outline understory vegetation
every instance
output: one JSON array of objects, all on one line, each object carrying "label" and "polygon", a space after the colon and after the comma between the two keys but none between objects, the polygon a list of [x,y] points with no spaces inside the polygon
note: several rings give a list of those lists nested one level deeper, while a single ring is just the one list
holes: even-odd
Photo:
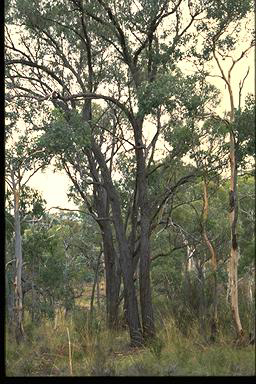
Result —
[{"label": "understory vegetation", "polygon": [[[125,328],[110,332],[106,327],[102,309],[96,309],[92,323],[89,319],[89,314],[82,306],[78,306],[66,317],[61,313],[56,327],[53,319],[44,319],[38,323],[32,324],[30,316],[25,316],[25,324],[26,338],[25,342],[17,346],[13,337],[7,331],[6,342],[6,376],[170,376],[255,376],[255,349],[254,345],[241,346],[234,344],[234,338],[235,330],[224,326],[231,320],[226,318],[228,313],[227,305],[223,304],[220,314],[221,318],[217,341],[213,343],[203,337],[200,331],[200,325],[196,319],[192,323],[186,324],[186,318],[190,315],[188,307],[180,316],[183,320],[170,315],[177,303],[157,295],[154,299],[156,307],[156,314],[157,334],[155,340],[148,345],[140,348],[130,348],[128,332]],[[253,317],[251,312],[242,312],[243,321],[250,323]],[[68,330],[70,339],[70,350],[69,347]]]}]

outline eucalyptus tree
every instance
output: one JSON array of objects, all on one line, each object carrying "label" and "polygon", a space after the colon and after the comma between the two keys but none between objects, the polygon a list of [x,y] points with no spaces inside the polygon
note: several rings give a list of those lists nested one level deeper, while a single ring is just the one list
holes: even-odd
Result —
[{"label": "eucalyptus tree", "polygon": [[[14,289],[15,287],[15,332],[18,343],[24,335],[23,322],[23,305],[22,282],[22,272],[23,264],[22,245],[21,220],[25,218],[21,216],[24,211],[24,197],[28,193],[27,183],[35,173],[45,165],[44,159],[42,157],[40,151],[38,152],[34,145],[33,140],[27,131],[23,129],[19,132],[18,127],[18,123],[14,121],[12,125],[8,125],[8,128],[6,138],[5,169],[5,180],[7,187],[7,195],[12,196],[12,202],[11,206],[14,218],[14,224],[15,248],[14,257],[16,265],[15,270]],[[43,202],[41,198],[41,202],[35,196],[34,202],[37,204],[37,208]]]},{"label": "eucalyptus tree", "polygon": [[[70,129],[80,130],[83,146],[83,155],[86,159],[95,195],[103,200],[107,197],[109,211],[115,232],[127,303],[127,316],[132,343],[138,345],[155,334],[150,279],[150,257],[151,205],[149,193],[149,175],[155,160],[158,140],[165,135],[164,114],[178,116],[183,112],[201,114],[209,98],[204,102],[197,92],[204,79],[204,75],[190,82],[188,75],[186,83],[194,90],[192,98],[186,93],[176,63],[194,54],[193,46],[198,34],[192,30],[194,24],[204,26],[209,18],[221,19],[221,15],[215,9],[214,2],[198,1],[193,3],[180,0],[173,1],[161,0],[106,2],[102,0],[92,1],[71,0],[61,1],[17,1],[10,1],[7,22],[19,25],[20,45],[15,44],[10,34],[6,40],[6,63],[13,86],[18,92],[20,97],[31,97],[37,104],[49,107],[50,103],[61,112]],[[122,204],[112,170],[114,156],[123,149],[133,152],[135,161],[132,204],[130,209],[129,224],[125,227],[122,211]],[[120,116],[121,122],[118,133],[114,122],[109,129],[101,120],[96,122],[91,100],[101,100],[105,112],[114,106]],[[140,304],[142,323],[141,328],[136,292],[133,279],[135,252],[139,259]],[[112,146],[106,151],[106,131],[112,140]],[[79,127],[71,120],[78,115]],[[233,18],[229,15],[226,26]],[[150,129],[150,121],[154,128]],[[163,198],[160,205],[165,203]]]},{"label": "eucalyptus tree", "polygon": [[[240,130],[235,122],[237,109],[239,116],[241,111],[242,93],[245,82],[249,72],[249,68],[239,80],[238,91],[238,104],[236,109],[235,103],[234,84],[232,81],[232,76],[233,70],[255,44],[254,30],[251,22],[252,20],[253,2],[249,0],[242,2],[238,2],[228,1],[224,3],[216,3],[208,9],[208,16],[209,20],[212,24],[212,29],[203,23],[199,29],[200,33],[208,37],[205,44],[202,55],[208,60],[212,57],[217,67],[218,74],[213,76],[219,77],[224,82],[229,99],[229,109],[227,112],[227,118],[225,121],[228,127],[229,139],[230,173],[230,220],[231,242],[229,270],[229,277],[231,292],[231,310],[237,332],[238,339],[243,339],[244,335],[244,331],[240,320],[238,304],[237,272],[238,258],[238,246],[237,231],[238,209],[237,176],[238,171],[237,156],[237,151],[239,147],[239,141],[237,138],[236,127]],[[240,49],[238,53],[234,51],[242,41],[245,47]],[[248,35],[245,43],[242,38],[242,31]],[[226,58],[229,62],[228,67],[226,70],[223,62]]]},{"label": "eucalyptus tree", "polygon": [[[51,155],[55,155],[59,164],[65,170],[84,202],[87,208],[99,224],[102,230],[103,237],[105,261],[107,281],[106,287],[107,295],[108,323],[112,328],[117,325],[118,300],[120,281],[120,269],[115,248],[114,247],[112,231],[109,220],[107,222],[107,214],[109,204],[106,199],[105,193],[100,184],[94,183],[94,195],[97,199],[97,203],[92,204],[86,193],[89,185],[93,185],[92,180],[87,180],[88,173],[86,168],[90,168],[95,177],[97,171],[92,160],[88,163],[87,156],[90,160],[92,156],[87,144],[88,141],[87,134],[83,132],[84,124],[77,112],[72,114],[64,103],[60,103],[56,100],[53,100],[53,105],[55,109],[50,115],[53,122],[48,130],[49,124],[45,124],[45,133],[38,145]],[[33,76],[33,85],[37,82],[44,92],[45,90],[53,92],[52,84],[48,83],[43,84],[42,79],[38,79],[41,75],[36,71]],[[25,80],[30,80],[28,73],[20,74],[18,68],[12,67],[11,74],[8,81],[12,84],[15,78],[19,77]],[[73,80],[68,76],[65,80],[61,80],[61,76],[57,79],[56,68],[51,73],[53,81],[59,80],[67,90],[68,83]],[[73,46],[76,36],[69,33],[69,48]],[[7,46],[10,44],[15,49],[10,35],[7,30],[6,34]],[[74,45],[77,53],[80,49],[80,44],[84,44],[83,40],[79,42],[78,46]],[[82,106],[72,104],[74,112],[76,108],[80,111]],[[81,58],[80,67],[82,67],[84,59],[81,53]],[[17,87],[16,91],[20,90],[24,91],[25,87]],[[67,65],[67,60],[64,65],[70,69],[71,65]],[[70,135],[70,130],[76,131],[73,135]],[[45,35],[43,41],[47,43],[47,38]],[[98,66],[102,67],[100,59]],[[30,97],[35,97],[32,91]],[[38,108],[38,102],[33,105]],[[82,179],[80,184],[77,179]],[[78,84],[82,85],[79,79]],[[28,13],[25,17],[30,17]],[[38,23],[37,28],[41,28]],[[57,7],[56,11],[61,10]],[[101,68],[97,70],[100,72]]]},{"label": "eucalyptus tree", "polygon": [[[17,218],[14,217],[13,200],[13,194],[9,186],[6,190],[5,201],[5,268],[6,290],[6,301],[7,305],[6,307],[7,323],[10,330],[13,330],[13,327],[17,319],[17,311],[15,311],[15,295],[17,300],[17,296],[14,289],[15,275],[17,279],[17,269],[15,263],[16,259],[15,250],[15,244],[19,235],[20,235],[22,258],[24,260],[23,249],[24,244],[23,239],[24,232],[29,223],[41,219],[44,211],[44,204],[45,202],[38,191],[31,188],[26,185],[21,187],[19,198],[19,210],[18,215],[16,212],[16,217],[19,216],[20,220],[20,226],[17,226]],[[23,300],[26,289],[24,275],[24,265],[26,262],[25,260],[22,266],[21,275],[22,285],[21,283],[22,295]]]},{"label": "eucalyptus tree", "polygon": [[227,130],[226,124],[211,117],[205,121],[201,130],[201,134],[203,138],[200,142],[198,133],[197,137],[191,147],[191,157],[195,162],[197,168],[201,169],[202,189],[202,208],[200,218],[201,235],[211,257],[212,281],[213,298],[211,320],[211,340],[215,341],[217,333],[218,319],[217,302],[218,304],[217,289],[217,281],[218,257],[216,248],[214,244],[214,240],[210,238],[208,231],[209,223],[211,219],[209,216],[209,188],[212,193],[217,190],[227,168],[228,158],[228,151],[226,143],[223,143],[223,135]]},{"label": "eucalyptus tree", "polygon": [[[235,108],[233,92],[230,77],[231,79],[231,72],[235,65],[245,54],[246,50],[242,52],[240,56],[235,60],[234,58],[227,75],[225,75],[216,53],[215,45],[218,39],[217,36],[214,41],[213,52],[214,57],[217,62],[221,75],[221,77],[227,85],[230,101],[229,122],[230,130],[229,128],[230,144],[230,174],[231,172],[230,181],[230,217],[231,239],[231,246],[230,257],[229,274],[231,294],[231,309],[237,332],[237,337],[242,340],[244,336],[244,331],[240,320],[238,304],[238,286],[237,269],[239,254],[237,235],[238,206],[237,185],[237,171],[238,171],[236,150],[237,144],[233,126],[235,119]],[[242,86],[246,77],[246,75],[240,84],[240,90],[242,90]],[[253,46],[253,41],[252,41],[249,48]]]},{"label": "eucalyptus tree", "polygon": [[[107,323],[110,328],[116,328],[118,325],[118,308],[121,277],[118,257],[113,235],[112,221],[109,212],[109,203],[104,189],[101,185],[99,170],[93,159],[89,146],[90,139],[87,133],[83,133],[84,126],[78,113],[74,111],[70,115],[70,120],[67,121],[64,113],[57,109],[54,109],[49,120],[44,124],[44,133],[40,138],[38,142],[39,146],[51,152],[55,158],[55,166],[60,169],[64,170],[72,182],[72,186],[69,195],[81,209],[92,217],[98,224],[100,228],[102,236],[104,260],[106,275],[106,295]],[[108,145],[108,138],[104,133],[100,133],[98,127],[96,127],[94,134],[107,149],[102,150],[107,159],[109,147],[115,152],[115,144],[111,141]],[[94,119],[95,123],[104,112],[99,106],[94,104],[93,109],[95,117]],[[105,125],[105,129],[111,129],[108,115],[106,112],[104,116]]]},{"label": "eucalyptus tree", "polygon": [[22,267],[23,263],[22,248],[21,220],[23,222],[30,213],[36,214],[42,211],[42,207],[44,202],[39,193],[30,189],[27,185],[31,178],[51,160],[50,156],[46,157],[44,152],[37,147],[36,142],[38,134],[37,119],[40,114],[30,102],[30,99],[21,99],[17,97],[17,93],[13,85],[13,79],[9,77],[9,70],[7,67],[5,72],[6,80],[5,127],[5,166],[6,202],[10,203],[9,212],[13,213],[14,218],[15,254],[14,258],[16,263],[14,284],[15,290],[15,307],[16,337],[18,342],[21,339],[24,333],[22,321],[23,321],[22,296]]}]

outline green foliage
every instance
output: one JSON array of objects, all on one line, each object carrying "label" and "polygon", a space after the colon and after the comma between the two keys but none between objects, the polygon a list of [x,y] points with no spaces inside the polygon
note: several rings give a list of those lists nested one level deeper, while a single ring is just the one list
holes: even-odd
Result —
[{"label": "green foliage", "polygon": [[14,229],[14,218],[9,211],[5,211],[5,230],[6,242],[9,243],[12,238]]},{"label": "green foliage", "polygon": [[240,276],[247,272],[251,270],[252,266],[254,265],[255,251],[255,182],[254,177],[250,176],[246,176],[239,178],[238,182],[239,198],[239,243],[241,256],[240,257],[238,269]]},{"label": "green foliage", "polygon": [[26,185],[22,188],[20,196],[20,213],[22,217],[26,217],[24,216],[27,215],[34,218],[40,218],[45,212],[45,208],[46,200],[42,198],[42,196],[40,192]]},{"label": "green foliage", "polygon": [[247,95],[245,102],[245,106],[242,111],[237,110],[235,116],[235,121],[232,127],[236,137],[236,151],[237,161],[240,166],[241,167],[245,168],[248,161],[251,157],[255,157],[255,98],[251,95]]},{"label": "green foliage", "polygon": [[47,149],[47,151],[53,154],[61,154],[65,152],[67,157],[73,155],[77,150],[77,146],[86,148],[90,142],[90,130],[88,125],[84,123],[79,112],[75,111],[69,112],[68,121],[66,115],[61,109],[54,109],[52,113],[52,121],[45,126],[45,133],[40,137],[39,141],[39,145]]},{"label": "green foliage", "polygon": [[253,18],[253,12],[254,6],[253,1],[249,0],[244,1],[234,0],[224,2],[220,1],[207,2],[205,3],[206,19],[202,19],[196,26],[197,31],[200,33],[200,36],[204,36],[204,42],[199,50],[195,45],[191,50],[192,53],[202,65],[207,61],[212,59],[213,44],[217,48],[219,53],[224,57],[226,56],[236,49],[243,36],[242,30],[246,24],[246,35],[247,41],[254,40],[253,26],[252,28],[246,23],[241,23],[242,20]]},{"label": "green foliage", "polygon": [[225,2],[217,1],[211,2],[211,5],[207,9],[207,16],[209,19],[213,19],[217,21],[221,25],[225,23],[230,19],[233,21],[237,21],[244,17],[249,12],[253,9],[253,2],[250,0],[243,1],[241,0],[229,0]]},{"label": "green foliage", "polygon": [[29,312],[38,318],[40,314],[49,317],[53,316],[56,307],[63,307],[67,310],[71,310],[75,304],[75,298],[83,293],[84,289],[84,284],[91,281],[94,275],[94,260],[98,255],[97,238],[95,235],[95,228],[88,223],[82,223],[75,217],[66,215],[66,217],[50,216],[46,216],[39,222],[26,227],[23,237],[24,273],[24,278],[27,284],[33,284],[36,301],[33,298],[31,289],[25,296],[25,307],[28,308]]},{"label": "green foliage", "polygon": [[[212,279],[212,271],[210,262],[205,261],[210,258],[209,251],[201,237],[202,183],[198,183],[177,193],[171,202],[171,206],[166,205],[161,221],[171,219],[174,224],[169,226],[161,225],[152,236],[152,253],[153,257],[151,274],[154,299],[161,308],[162,302],[166,302],[166,313],[171,313],[179,330],[186,335],[189,330],[190,324],[194,322],[196,318],[200,318],[200,302],[202,294],[199,284],[199,275],[196,266],[196,261],[203,264],[204,278],[205,312],[210,333],[210,315],[213,298]],[[216,250],[218,263],[217,280],[220,285],[218,311],[219,320],[223,327],[233,322],[229,308],[229,303],[226,303],[226,286],[228,278],[226,266],[226,262],[230,247],[228,202],[229,196],[229,182],[220,185],[213,179],[209,184],[209,217],[207,223],[207,230],[208,236]],[[254,188],[253,177],[238,177],[239,185],[240,206],[239,215],[238,238],[240,250],[238,273],[241,280],[248,280],[247,286],[252,276],[255,244],[254,239]],[[245,329],[251,329],[252,325],[251,304],[251,299],[239,290],[239,299],[241,311],[241,316]],[[191,251],[194,250],[192,270],[185,274],[185,262],[188,256],[188,245]]]},{"label": "green foliage", "polygon": [[165,106],[169,113],[174,113],[173,121],[177,121],[177,111],[180,115],[178,119],[181,122],[183,113],[187,117],[197,117],[201,115],[206,104],[212,103],[216,105],[219,93],[215,87],[205,82],[203,73],[198,73],[194,75],[186,76],[182,75],[180,70],[177,69],[172,72],[160,73],[153,82],[143,82],[139,90],[138,97],[140,112],[144,114],[155,114],[158,107],[161,106]]},{"label": "green foliage", "polygon": [[170,97],[173,96],[174,87],[175,79],[172,75],[166,74],[161,75],[152,83],[145,82],[141,85],[138,96],[140,109],[145,115],[151,113],[159,107],[159,106],[167,104],[170,106],[171,105],[169,101]]}]

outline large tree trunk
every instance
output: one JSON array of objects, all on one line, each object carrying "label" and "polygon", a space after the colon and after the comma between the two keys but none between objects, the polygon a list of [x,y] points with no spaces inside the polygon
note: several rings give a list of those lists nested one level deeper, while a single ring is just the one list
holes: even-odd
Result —
[{"label": "large tree trunk", "polygon": [[142,143],[142,121],[138,121],[134,128],[134,132],[136,147],[137,175],[137,184],[139,197],[138,201],[140,210],[140,256],[139,273],[140,295],[140,299],[143,333],[145,339],[149,339],[155,336],[155,331],[153,311],[151,292],[150,273],[150,205],[147,194],[147,182],[144,151]]},{"label": "large tree trunk", "polygon": [[12,177],[14,198],[14,218],[15,240],[15,251],[16,267],[14,284],[15,288],[15,333],[17,342],[20,342],[24,335],[23,322],[23,307],[22,284],[22,254],[21,231],[20,221],[19,204],[19,189],[15,179],[14,173],[12,173]]},{"label": "large tree trunk", "polygon": [[[119,259],[114,245],[111,222],[108,220],[109,214],[109,204],[107,194],[104,188],[103,188],[98,184],[94,184],[94,190],[93,188],[95,210],[96,210],[99,218],[98,223],[101,229],[103,244],[105,270],[106,298],[107,320],[107,324],[110,329],[116,329],[118,326],[118,318],[119,296],[121,281],[121,273]],[[91,173],[94,177],[96,182],[100,184],[100,178],[91,151],[87,151],[87,155],[90,167]]]},{"label": "large tree trunk", "polygon": [[121,281],[121,272],[118,257],[113,243],[113,239],[110,224],[105,222],[102,227],[104,232],[103,235],[104,259],[105,263],[106,279],[106,296],[107,318],[107,322],[108,328],[113,329],[118,329],[118,319],[119,297]]},{"label": "large tree trunk", "polygon": [[140,252],[139,274],[140,294],[140,299],[143,331],[144,339],[149,339],[155,336],[155,331],[153,311],[151,292],[150,273],[150,253],[149,234],[149,230],[150,224],[148,215],[150,214],[145,206],[141,210],[141,229]]},{"label": "large tree trunk", "polygon": [[104,181],[104,185],[107,191],[110,204],[111,205],[113,218],[116,235],[119,248],[120,260],[120,264],[123,277],[124,288],[127,301],[127,317],[131,341],[132,346],[139,346],[143,344],[143,339],[141,329],[136,293],[133,277],[133,266],[132,255],[129,249],[128,240],[127,242],[121,211],[119,197],[113,184],[111,178],[111,176],[108,169],[103,155],[100,149],[96,143],[92,141],[92,148],[93,152],[101,170],[102,176]]},{"label": "large tree trunk", "polygon": [[94,271],[95,275],[94,274],[94,279],[91,296],[90,305],[90,319],[92,322],[93,316],[94,303],[95,291],[96,285],[98,285],[99,276],[99,272],[100,262],[102,254],[102,250],[101,250],[98,257],[96,267]]}]

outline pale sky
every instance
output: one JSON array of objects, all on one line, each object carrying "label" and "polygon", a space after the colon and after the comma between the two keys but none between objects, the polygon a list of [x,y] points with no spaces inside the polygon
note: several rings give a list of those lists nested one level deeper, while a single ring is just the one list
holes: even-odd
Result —
[{"label": "pale sky", "polygon": [[70,201],[68,201],[67,195],[69,188],[71,184],[69,179],[64,172],[56,171],[54,174],[52,165],[47,169],[43,173],[39,171],[32,177],[28,183],[29,186],[38,190],[42,192],[42,197],[46,200],[47,204],[46,203],[47,208],[56,207],[66,208],[71,209],[77,209],[77,206]]}]

